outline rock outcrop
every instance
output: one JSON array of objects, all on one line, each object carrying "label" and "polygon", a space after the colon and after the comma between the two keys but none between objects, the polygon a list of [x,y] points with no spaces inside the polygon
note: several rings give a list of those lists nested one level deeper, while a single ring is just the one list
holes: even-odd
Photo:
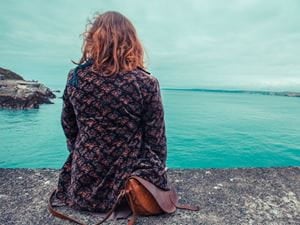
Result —
[{"label": "rock outcrop", "polygon": [[22,109],[39,108],[39,104],[45,104],[43,103],[50,104],[54,103],[49,100],[53,98],[56,98],[56,96],[49,88],[42,84],[37,81],[28,81],[23,79],[23,77],[9,70],[0,67],[0,108],[13,109]]},{"label": "rock outcrop", "polygon": [[1,68],[0,66],[0,80],[24,80],[23,77],[7,69]]}]

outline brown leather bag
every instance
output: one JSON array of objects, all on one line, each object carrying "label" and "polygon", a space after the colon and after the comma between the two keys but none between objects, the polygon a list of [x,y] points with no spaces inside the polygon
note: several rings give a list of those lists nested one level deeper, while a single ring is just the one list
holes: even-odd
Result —
[{"label": "brown leather bag", "polygon": [[[177,208],[185,209],[189,210],[198,211],[200,207],[186,204],[182,204],[178,203],[178,196],[173,185],[169,191],[165,191],[160,189],[150,182],[138,176],[131,176],[127,178],[125,184],[125,188],[121,190],[121,191],[117,198],[117,201],[112,208],[101,221],[95,225],[99,225],[106,221],[114,211],[119,204],[121,200],[125,197],[132,212],[132,215],[128,222],[128,225],[134,225],[136,220],[136,216],[146,216],[157,215],[165,213],[174,213]],[[57,217],[71,221],[81,225],[85,224],[64,214],[57,211],[52,207],[51,200],[55,193],[55,189],[49,198],[48,207],[49,211],[53,215]]]}]

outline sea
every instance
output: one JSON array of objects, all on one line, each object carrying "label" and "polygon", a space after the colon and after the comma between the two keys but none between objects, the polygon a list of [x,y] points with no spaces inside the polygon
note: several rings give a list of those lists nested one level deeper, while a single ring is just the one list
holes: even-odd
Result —
[{"label": "sea", "polygon": [[[167,142],[167,167],[172,168],[228,168],[300,166],[300,98],[243,93],[228,93],[220,91],[209,92],[193,90],[184,90],[178,89],[166,90],[162,88],[161,92],[165,115]],[[66,146],[66,140],[61,126],[60,119],[62,104],[62,98],[53,99],[54,104],[42,104],[39,109],[17,110],[0,109],[0,167],[5,168],[61,168],[69,153]],[[53,89],[60,89],[61,93],[56,93],[57,97],[62,96],[63,87],[56,87]]]}]

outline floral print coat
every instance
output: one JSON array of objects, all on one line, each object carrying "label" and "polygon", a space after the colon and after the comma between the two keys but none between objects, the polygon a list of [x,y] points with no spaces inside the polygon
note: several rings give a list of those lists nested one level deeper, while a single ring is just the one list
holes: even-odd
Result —
[{"label": "floral print coat", "polygon": [[131,174],[140,176],[164,190],[170,190],[167,180],[166,165],[167,152],[166,131],[164,117],[164,112],[158,79],[143,69],[139,68],[129,72],[117,73],[111,76],[105,76],[91,71],[91,63],[85,63],[69,71],[63,97],[63,106],[61,116],[61,124],[66,138],[66,142],[69,154],[60,171],[56,196],[63,203],[76,209],[97,212],[107,212],[114,204],[120,191],[123,187],[125,179]]}]

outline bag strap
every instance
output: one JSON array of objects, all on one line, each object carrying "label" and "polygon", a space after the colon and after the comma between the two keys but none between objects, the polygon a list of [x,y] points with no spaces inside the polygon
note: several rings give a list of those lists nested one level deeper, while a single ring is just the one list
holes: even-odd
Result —
[{"label": "bag strap", "polygon": [[177,208],[189,210],[194,211],[199,211],[200,209],[200,207],[198,206],[194,206],[189,204],[177,203],[179,202],[175,203],[173,202],[172,199],[171,200],[176,207]]},{"label": "bag strap", "polygon": [[178,201],[178,197],[175,187],[172,185],[170,189],[170,194],[169,196],[172,203],[172,204],[176,206],[176,208],[184,209],[194,211],[199,211],[200,209],[200,207],[199,206],[195,206],[190,204],[179,203]]},{"label": "bag strap", "polygon": [[137,215],[137,213],[136,213],[132,197],[131,198],[130,190],[127,190],[126,195],[128,202],[132,211],[132,215],[130,219],[128,221],[127,225],[134,225],[136,221]]},{"label": "bag strap", "polygon": [[[183,204],[178,202],[178,200],[176,190],[173,185],[169,192],[169,197],[171,201],[171,205],[172,204],[177,208],[189,210],[194,211],[199,211],[200,209],[200,207],[199,206],[195,206],[188,204]],[[135,209],[134,204],[132,198],[130,194],[127,194],[131,190],[126,190],[126,195],[127,199],[133,214],[129,220],[127,225],[134,225],[136,221],[137,215],[138,214],[134,211]],[[140,183],[149,191],[148,187],[146,183]],[[157,196],[153,195],[151,195],[155,198]],[[135,177],[137,176],[133,176],[131,177]],[[96,225],[98,225],[97,223]],[[157,199],[156,200],[157,202]]]},{"label": "bag strap", "polygon": [[[50,196],[48,200],[48,209],[51,214],[56,217],[73,222],[80,225],[86,225],[86,224],[78,220],[60,212],[54,209],[52,205],[52,201],[53,197],[56,193],[57,189],[55,189]],[[112,214],[122,198],[125,194],[126,193],[124,189],[123,188],[117,198],[117,199],[116,203],[113,205],[112,209],[108,211],[105,217],[99,222],[95,225],[99,225],[106,221],[109,217]],[[130,222],[129,220],[128,225],[129,225],[129,221]]]},{"label": "bag strap", "polygon": [[86,225],[86,224],[78,220],[64,214],[54,209],[52,205],[52,201],[53,197],[56,193],[57,189],[55,189],[50,196],[48,202],[48,209],[49,211],[52,215],[61,219],[67,220],[75,223],[81,225]]},{"label": "bag strap", "polygon": [[[99,222],[94,225],[99,225],[106,221],[109,217],[114,211],[117,206],[121,200],[126,194],[128,191],[124,189],[122,189],[117,198],[117,200],[115,204],[114,204],[112,208],[103,219]],[[128,223],[129,225],[129,222]]]},{"label": "bag strap", "polygon": [[[129,190],[122,189],[117,198],[116,202],[111,209],[107,213],[105,217],[99,222],[94,225],[99,225],[106,221],[109,217],[114,211],[118,205],[120,201],[124,196],[128,196],[128,202],[133,213],[131,217],[128,221],[128,225],[134,225],[136,220],[137,215],[135,211],[134,210],[133,202],[130,194],[128,195]],[[50,196],[49,200],[48,201],[48,209],[49,211],[52,215],[61,219],[68,220],[77,224],[82,225],[86,225],[86,224],[80,221],[62,213],[54,209],[52,205],[52,199],[56,192],[56,188]],[[184,204],[180,203],[172,198],[172,195],[170,195],[170,199],[172,203],[176,206],[176,208],[184,209],[194,211],[198,211],[200,210],[199,206],[195,206],[188,204]]]}]

